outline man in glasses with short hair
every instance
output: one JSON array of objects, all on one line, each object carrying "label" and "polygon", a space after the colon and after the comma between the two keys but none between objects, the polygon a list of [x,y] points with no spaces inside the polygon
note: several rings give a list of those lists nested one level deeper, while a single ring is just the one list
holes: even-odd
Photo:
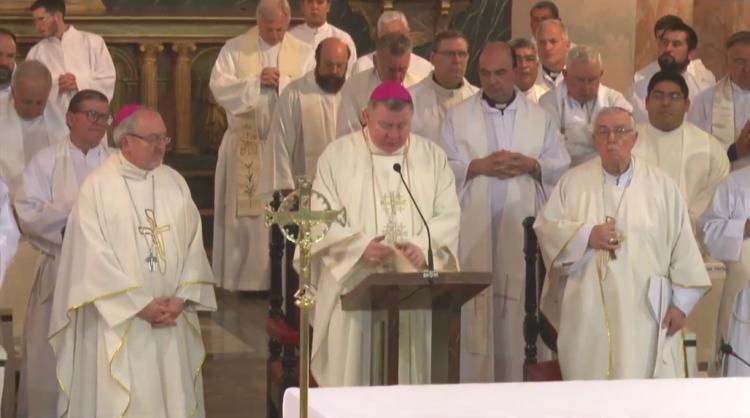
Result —
[{"label": "man in glasses with short hair", "polygon": [[39,151],[24,170],[13,201],[21,231],[34,248],[43,255],[38,265],[28,306],[25,324],[25,351],[23,355],[19,407],[29,417],[42,417],[55,416],[58,397],[55,358],[47,339],[60,250],[68,216],[76,200],[80,186],[89,173],[99,166],[113,151],[107,146],[106,132],[111,120],[108,98],[97,90],[81,90],[72,97],[66,116],[66,121],[70,131],[66,138]]},{"label": "man in glasses with short hair", "polygon": [[421,81],[409,88],[414,102],[414,113],[412,121],[412,132],[434,141],[439,139],[441,125],[447,110],[479,91],[464,78],[469,58],[469,45],[467,40],[461,32],[454,30],[449,30],[437,34],[433,42],[430,60],[434,67],[432,73]]},{"label": "man in glasses with short hair", "polygon": [[708,206],[717,187],[728,174],[730,170],[730,164],[725,150],[716,138],[684,119],[690,107],[688,84],[681,74],[669,71],[660,71],[653,76],[648,84],[645,105],[649,121],[638,125],[639,142],[634,149],[633,153],[663,170],[677,183],[682,195],[686,199],[691,220],[693,224]]}]

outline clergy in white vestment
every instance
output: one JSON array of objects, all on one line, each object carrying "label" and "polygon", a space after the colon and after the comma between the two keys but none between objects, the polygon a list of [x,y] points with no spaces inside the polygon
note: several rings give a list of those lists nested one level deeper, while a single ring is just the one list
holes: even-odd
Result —
[{"label": "clergy in white vestment", "polygon": [[666,378],[686,377],[682,329],[686,318],[710,284],[691,226],[686,205],[676,184],[662,171],[630,153],[638,138],[633,119],[627,110],[619,108],[603,108],[594,121],[593,140],[599,156],[571,169],[559,181],[534,226],[548,273],[542,290],[541,311],[557,331],[558,358],[564,380]]},{"label": "clergy in white vestment", "polygon": [[[714,74],[709,70],[705,66],[700,59],[696,58],[694,52],[689,54],[690,61],[685,71],[691,74],[698,79],[708,84],[714,84],[716,81]],[[683,23],[682,19],[677,16],[668,14],[661,17],[657,20],[654,26],[654,35],[658,48],[658,53],[657,58],[663,51],[663,47],[667,45],[662,44],[662,36],[665,30],[670,26],[676,24]],[[633,81],[635,83],[642,79],[649,79],[657,72],[661,70],[658,60],[654,60],[646,66],[635,73]]]},{"label": "clergy in white vestment", "polygon": [[703,237],[703,241],[710,255],[726,263],[727,273],[720,304],[717,327],[716,344],[716,360],[708,364],[710,369],[724,376],[741,376],[750,377],[750,368],[733,356],[725,356],[720,349],[723,344],[729,344],[736,355],[743,359],[750,359],[750,239],[750,167],[744,167],[732,172],[718,187],[710,206],[700,219],[699,224]]},{"label": "clergy in white vestment", "polygon": [[[434,142],[409,132],[412,109],[411,97],[405,88],[396,82],[384,82],[374,90],[365,113],[368,124],[364,129],[338,139],[329,145],[319,159],[313,187],[329,201],[332,209],[346,208],[347,225],[333,224],[325,238],[313,246],[311,259],[313,275],[317,278],[313,333],[311,369],[316,381],[322,386],[370,385],[381,370],[371,371],[371,355],[374,349],[371,339],[372,316],[370,311],[342,311],[340,296],[352,290],[369,275],[378,272],[413,272],[424,268],[428,245],[428,233],[403,183],[407,183],[430,228],[436,271],[456,271],[460,210],[455,191],[454,178],[444,152]],[[431,319],[429,310],[401,312],[399,323],[399,383],[425,384],[431,382]],[[394,164],[400,164],[405,181],[394,170]]]},{"label": "clergy in white vestment", "polygon": [[[386,10],[381,15],[378,20],[376,28],[376,43],[379,38],[389,33],[399,33],[408,37],[410,34],[410,28],[406,17],[401,11],[395,10]],[[408,66],[409,72],[418,81],[429,76],[433,68],[432,64],[427,60],[416,54],[410,53],[410,58]],[[371,70],[375,65],[376,51],[367,54],[359,58],[354,64],[350,74],[355,74]]]},{"label": "clergy in white vestment", "polygon": [[10,193],[6,185],[0,179],[0,285],[1,287],[5,277],[6,271],[17,251],[20,237],[20,233],[17,226],[11,203]]},{"label": "clergy in white vestment", "polygon": [[571,166],[575,166],[595,157],[597,153],[591,141],[590,128],[594,115],[602,108],[615,106],[631,111],[632,107],[621,93],[606,86],[600,82],[604,71],[600,52],[591,47],[584,45],[577,45],[568,52],[566,67],[563,71],[564,78],[563,83],[543,95],[539,102],[540,106],[550,113],[560,129],[565,138],[566,147],[571,157]]},{"label": "clergy in white vestment", "polygon": [[220,52],[211,74],[209,86],[216,100],[227,112],[228,126],[219,149],[215,180],[213,254],[212,258],[214,273],[219,285],[229,290],[260,291],[269,289],[269,269],[268,230],[264,223],[264,203],[259,192],[259,182],[266,163],[262,158],[268,137],[272,113],[281,92],[292,81],[301,77],[314,67],[313,51],[311,47],[286,32],[291,18],[291,10],[287,0],[261,0],[256,9],[257,25],[245,33],[227,41]]},{"label": "clergy in white vestment", "polygon": [[61,112],[65,112],[72,97],[78,90],[89,89],[100,91],[111,100],[114,93],[116,74],[112,59],[103,38],[96,34],[80,30],[65,22],[65,0],[36,0],[30,7],[35,28],[43,38],[29,50],[26,58],[38,60],[45,64],[52,74],[53,82],[49,100],[57,106]]},{"label": "clergy in white vestment", "polygon": [[[684,23],[676,23],[666,27],[661,37],[660,55],[658,57],[658,64],[661,71],[669,71],[676,72],[682,75],[688,86],[690,100],[692,100],[703,91],[715,84],[715,79],[700,78],[686,70],[698,44],[698,37],[693,28]],[[648,118],[646,107],[646,99],[650,77],[638,80],[632,85],[628,94],[628,98],[633,107],[633,115],[637,123],[646,122]]]},{"label": "clergy in white vestment", "polygon": [[0,27],[0,108],[6,104],[11,91],[11,85],[12,75],[16,65],[17,46],[15,34],[8,30]]},{"label": "clergy in white vestment", "polygon": [[55,416],[59,393],[55,373],[55,358],[48,341],[50,316],[59,256],[65,225],[81,184],[88,174],[101,164],[112,152],[106,144],[107,127],[111,116],[107,97],[103,93],[92,90],[80,90],[71,100],[66,118],[70,131],[67,138],[38,152],[25,169],[13,200],[22,233],[42,255],[41,261],[38,265],[27,310],[24,329],[24,351],[22,358],[19,400],[19,415],[23,417],[40,418]]},{"label": "clergy in white vestment", "polygon": [[52,82],[50,72],[41,62],[33,60],[27,60],[17,66],[13,76],[10,96],[0,108],[0,128],[3,133],[3,144],[0,156],[0,177],[13,192],[15,188],[15,181],[34,155],[43,148],[56,143],[67,135],[68,131],[64,118],[48,100]]},{"label": "clergy in white vestment", "polygon": [[549,19],[540,23],[535,36],[541,65],[541,69],[538,73],[536,84],[546,91],[550,90],[561,84],[564,77],[563,72],[565,66],[567,54],[570,48],[570,43],[566,26],[560,20],[554,19]]},{"label": "clergy in white vestment", "polygon": [[684,119],[690,103],[687,97],[688,87],[680,74],[672,72],[662,71],[654,75],[649,83],[646,104],[649,122],[637,125],[639,140],[632,152],[640,158],[661,169],[677,183],[679,189],[686,201],[691,220],[693,224],[707,208],[717,187],[730,171],[730,165],[725,151],[717,139]]},{"label": "clergy in white vestment", "polygon": [[744,158],[750,148],[750,64],[750,31],[741,31],[730,36],[726,42],[726,66],[728,73],[715,85],[705,90],[692,101],[688,116],[688,120],[717,138],[728,152],[729,157],[735,168],[750,164],[750,158]]},{"label": "clergy in white vestment", "polygon": [[525,38],[517,38],[510,41],[509,44],[513,49],[516,61],[515,74],[515,84],[522,93],[534,103],[538,103],[542,95],[548,91],[546,87],[536,84],[539,71],[539,61],[535,42]]},{"label": "clergy in white vestment", "polygon": [[468,63],[469,51],[468,41],[460,31],[450,30],[436,34],[433,43],[430,59],[434,66],[434,70],[432,74],[409,88],[414,104],[414,114],[411,125],[411,132],[437,142],[439,138],[441,125],[447,110],[471,96],[477,92],[477,88],[469,83],[464,77]]},{"label": "clergy in white vestment", "polygon": [[407,88],[417,83],[421,78],[413,75],[410,70],[411,48],[411,42],[407,36],[400,33],[387,33],[376,40],[375,67],[352,75],[346,81],[341,91],[341,102],[337,118],[337,136],[344,136],[361,130],[364,125],[363,112],[368,103],[370,94],[382,81],[395,81],[401,83]]},{"label": "clergy in white vestment", "polygon": [[335,37],[341,40],[348,46],[350,53],[347,69],[347,73],[350,72],[357,58],[357,51],[355,43],[351,37],[347,32],[336,27],[327,22],[327,18],[331,7],[331,0],[302,0],[301,3],[303,15],[305,22],[289,30],[289,32],[300,40],[308,44],[314,49],[325,39],[331,37]]},{"label": "clergy in white vestment", "polygon": [[162,164],[169,138],[160,115],[154,110],[142,107],[123,121],[114,132],[115,143],[121,148],[88,176],[81,186],[66,225],[53,297],[49,340],[57,360],[57,381],[61,388],[56,417],[138,417],[161,418],[205,417],[201,368],[206,358],[197,311],[216,311],[213,277],[203,243],[200,216],[184,178],[173,169]]},{"label": "clergy in white vestment", "polygon": [[523,231],[522,222],[526,217],[534,215],[544,202],[545,191],[549,191],[569,165],[570,159],[557,126],[549,115],[514,87],[513,50],[505,43],[494,42],[486,44],[479,58],[479,74],[481,91],[448,111],[441,133],[441,144],[446,152],[456,179],[456,186],[462,209],[459,260],[463,270],[492,272],[493,280],[491,287],[463,306],[462,314],[461,381],[466,382],[489,381],[521,381],[524,358],[522,326],[524,315],[523,295],[525,274],[522,259]]},{"label": "clergy in white vestment", "polygon": [[347,64],[350,52],[347,44],[338,38],[332,37],[322,41],[316,49],[316,68],[303,77],[292,82],[284,91],[277,102],[268,138],[269,144],[264,148],[265,155],[263,159],[269,163],[268,170],[264,170],[261,175],[260,194],[267,193],[277,190],[290,190],[295,188],[295,177],[300,176],[314,177],[318,158],[329,143],[336,139],[336,118],[340,100],[340,91],[346,78]]}]

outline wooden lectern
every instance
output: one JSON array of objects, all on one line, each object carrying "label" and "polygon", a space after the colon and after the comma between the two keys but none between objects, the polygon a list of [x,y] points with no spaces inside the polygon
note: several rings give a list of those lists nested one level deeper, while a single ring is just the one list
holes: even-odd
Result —
[{"label": "wooden lectern", "polygon": [[490,285],[492,279],[490,273],[448,272],[430,280],[421,273],[378,273],[370,275],[351,291],[341,296],[343,310],[385,311],[387,324],[386,343],[386,384],[393,385],[398,384],[399,311],[404,310],[432,310],[431,377],[432,383],[458,383],[460,366],[460,340],[461,306]]}]

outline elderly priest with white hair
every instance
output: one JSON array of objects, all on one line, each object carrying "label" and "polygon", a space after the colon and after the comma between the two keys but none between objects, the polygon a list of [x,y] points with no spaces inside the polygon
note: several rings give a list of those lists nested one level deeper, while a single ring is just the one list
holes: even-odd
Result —
[{"label": "elderly priest with white hair", "polygon": [[[433,142],[410,132],[410,123],[413,113],[412,99],[407,90],[397,82],[384,82],[373,91],[365,112],[366,128],[338,139],[329,145],[319,159],[313,188],[327,198],[333,209],[345,208],[348,220],[345,226],[334,224],[324,239],[313,246],[312,271],[318,272],[317,299],[315,306],[311,370],[320,386],[370,385],[371,381],[371,333],[372,319],[370,311],[343,311],[340,298],[372,273],[393,271],[402,272],[424,269],[428,245],[428,234],[415,207],[410,200],[404,181],[409,186],[431,230],[436,270],[454,272],[457,268],[457,253],[460,210],[455,192],[454,178],[444,152]],[[399,383],[430,383],[430,350],[431,320],[429,311],[415,311],[400,314],[399,361]],[[405,181],[394,170],[394,164],[400,164]]]},{"label": "elderly priest with white hair", "polygon": [[211,74],[209,86],[217,102],[226,112],[229,123],[219,150],[215,177],[213,253],[213,268],[219,285],[229,290],[260,291],[269,289],[269,275],[268,233],[263,216],[264,202],[258,192],[260,179],[267,163],[262,158],[268,135],[273,111],[280,94],[290,82],[304,76],[314,65],[313,48],[287,32],[291,18],[291,10],[287,0],[261,0],[256,9],[257,26],[227,42],[221,50]]},{"label": "elderly priest with white hair", "polygon": [[61,251],[52,308],[49,340],[57,360],[57,379],[61,389],[56,417],[120,417],[124,416],[164,418],[205,417],[201,371],[205,356],[198,311],[215,311],[214,280],[203,244],[200,216],[184,178],[171,168],[161,164],[169,141],[163,119],[156,111],[141,107],[118,125],[113,136],[121,151],[112,155],[83,182],[68,220]]},{"label": "elderly priest with white hair", "polygon": [[687,316],[710,284],[692,229],[687,207],[675,182],[659,169],[630,153],[638,139],[632,116],[627,110],[615,107],[601,109],[594,121],[593,142],[599,156],[568,171],[557,184],[534,226],[548,273],[542,293],[541,310],[557,331],[558,356],[563,380],[667,377],[686,377],[681,330]]}]

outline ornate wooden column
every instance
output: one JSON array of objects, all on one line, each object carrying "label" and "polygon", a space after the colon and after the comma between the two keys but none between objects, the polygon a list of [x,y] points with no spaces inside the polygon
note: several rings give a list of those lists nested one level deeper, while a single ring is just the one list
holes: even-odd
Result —
[{"label": "ornate wooden column", "polygon": [[162,52],[164,48],[162,44],[157,42],[145,43],[140,44],[139,49],[141,53],[141,104],[157,109],[158,103],[157,68],[157,61],[158,55]]},{"label": "ornate wooden column", "polygon": [[192,143],[191,133],[192,129],[191,100],[191,67],[192,55],[197,49],[195,43],[189,42],[178,42],[172,45],[172,50],[177,54],[174,77],[175,83],[176,126],[176,130],[174,152],[183,154],[196,153]]}]

